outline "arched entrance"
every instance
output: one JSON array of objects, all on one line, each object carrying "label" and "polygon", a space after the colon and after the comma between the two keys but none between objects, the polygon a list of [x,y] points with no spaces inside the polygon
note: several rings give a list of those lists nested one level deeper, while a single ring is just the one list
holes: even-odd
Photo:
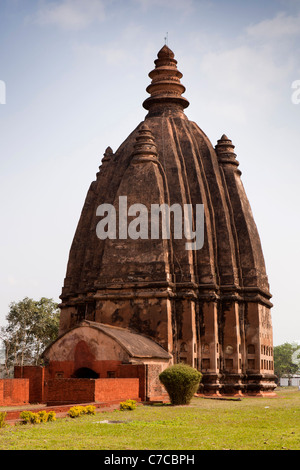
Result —
[{"label": "arched entrance", "polygon": [[76,370],[73,375],[73,378],[87,378],[94,379],[99,378],[99,374],[95,372],[95,371],[91,369],[86,367],[83,367]]}]

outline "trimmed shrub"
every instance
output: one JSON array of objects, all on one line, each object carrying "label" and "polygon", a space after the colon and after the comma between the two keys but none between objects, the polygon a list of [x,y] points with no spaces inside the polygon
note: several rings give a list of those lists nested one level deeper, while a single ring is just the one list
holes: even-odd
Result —
[{"label": "trimmed shrub", "polygon": [[41,411],[36,413],[29,411],[24,411],[20,413],[20,420],[21,418],[23,424],[34,424],[45,423],[51,421],[55,421],[56,419],[56,413],[53,411],[48,412],[48,413],[44,410]]},{"label": "trimmed shrub", "polygon": [[176,364],[169,367],[162,372],[159,376],[160,381],[164,386],[170,398],[171,404],[176,405],[184,405],[189,404],[194,394],[197,390],[202,377],[201,373],[195,369],[187,365],[183,364]]},{"label": "trimmed shrub", "polygon": [[6,412],[0,412],[0,428],[4,427],[5,426],[5,422]]},{"label": "trimmed shrub", "polygon": [[86,414],[90,415],[90,414],[94,415],[96,413],[96,409],[95,406],[91,405],[83,406],[77,405],[69,409],[68,414],[71,418],[75,418]]},{"label": "trimmed shrub", "polygon": [[56,415],[55,411],[49,411],[48,413],[47,422],[52,422],[56,420]]},{"label": "trimmed shrub", "polygon": [[71,418],[75,418],[81,416],[83,413],[83,406],[78,406],[80,405],[76,406],[75,406],[69,409],[68,414]]},{"label": "trimmed shrub", "polygon": [[38,413],[38,417],[39,415],[40,422],[47,422],[48,418],[48,413],[44,410],[39,412]]},{"label": "trimmed shrub", "polygon": [[30,424],[36,423],[37,420],[35,416],[37,414],[30,411],[24,411],[20,413],[20,418],[24,424],[25,424],[32,423]]},{"label": "trimmed shrub", "polygon": [[91,405],[89,405],[84,407],[84,413],[90,415],[94,415],[96,414],[96,410],[95,406]]},{"label": "trimmed shrub", "polygon": [[120,410],[124,411],[125,410],[133,410],[135,409],[137,405],[135,400],[127,400],[125,401],[120,403]]}]

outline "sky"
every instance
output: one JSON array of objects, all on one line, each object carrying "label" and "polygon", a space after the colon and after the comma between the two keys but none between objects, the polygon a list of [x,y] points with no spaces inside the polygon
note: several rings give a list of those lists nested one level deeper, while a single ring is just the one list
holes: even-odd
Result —
[{"label": "sky", "polygon": [[58,302],[64,280],[70,247],[89,185],[94,180],[105,150],[109,146],[115,151],[148,113],[141,104],[149,96],[146,91],[157,54],[166,41],[175,54],[190,105],[184,113],[207,134],[214,146],[224,132],[233,142],[242,173],[242,179],[261,239],[274,306],[272,310],[274,345],[300,341],[300,304],[296,294],[300,291],[299,271],[300,259],[300,228],[299,205],[300,200],[299,157],[300,91],[297,95],[300,77],[300,0],[227,0],[0,0],[0,214],[1,220],[0,243],[0,325],[4,326],[10,303],[29,297],[37,300],[45,296]]}]

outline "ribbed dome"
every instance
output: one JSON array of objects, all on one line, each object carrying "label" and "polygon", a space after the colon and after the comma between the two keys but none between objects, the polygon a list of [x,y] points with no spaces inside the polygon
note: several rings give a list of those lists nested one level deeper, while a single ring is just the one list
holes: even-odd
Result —
[{"label": "ribbed dome", "polygon": [[[103,253],[112,250],[111,257],[115,258],[115,245],[119,246],[118,241],[100,240],[96,237],[96,208],[103,203],[117,204],[120,185],[125,185],[131,160],[136,160],[136,155],[152,155],[158,158],[165,186],[159,189],[167,194],[166,204],[204,204],[205,216],[205,228],[204,245],[201,250],[190,253],[185,249],[185,240],[171,240],[170,267],[173,278],[181,282],[192,282],[215,289],[231,287],[236,293],[245,287],[259,288],[268,295],[268,285],[259,237],[249,204],[241,180],[233,144],[224,133],[214,148],[205,134],[195,123],[188,120],[182,109],[189,103],[180,96],[184,89],[180,82],[181,73],[177,69],[173,52],[165,45],[159,52],[156,67],[149,75],[152,79],[152,83],[147,89],[151,95],[143,104],[150,111],[145,122],[140,124],[113,155],[112,148],[106,149],[97,180],[91,185],[71,250],[67,275],[62,298],[79,292],[86,293],[115,278],[120,271],[114,264],[107,273],[101,269]],[[143,195],[137,189],[137,184],[132,176],[132,187],[127,188],[135,202],[140,202]],[[146,194],[154,189],[153,184],[159,186],[161,182],[151,182],[151,188],[144,182],[140,190]],[[153,240],[149,239],[148,243],[151,249]],[[162,280],[166,277],[161,273]]]},{"label": "ribbed dome", "polygon": [[[62,295],[61,332],[65,331],[82,318],[134,329],[153,338],[174,356],[174,361],[183,360],[193,365],[206,364],[207,373],[214,376],[211,387],[220,387],[218,374],[229,367],[235,374],[245,373],[247,366],[255,374],[261,373],[260,340],[272,346],[272,329],[270,316],[269,287],[260,240],[247,197],[244,190],[232,141],[224,134],[214,147],[203,131],[185,115],[184,110],[189,103],[182,95],[185,91],[173,52],[165,45],[158,53],[154,68],[149,75],[152,80],[146,91],[151,95],[142,104],[149,111],[146,117],[128,137],[114,154],[109,147],[105,153],[96,180],[90,186],[71,248]],[[142,229],[140,239],[128,238],[125,225],[133,221],[131,213],[125,221],[120,206],[120,201],[128,207],[141,203],[149,212],[154,205],[204,206],[204,244],[200,250],[186,250],[186,238],[176,236],[172,230],[170,239],[146,237]],[[98,221],[97,208],[103,204],[113,204],[116,214],[116,236],[101,240],[96,234]],[[227,343],[236,354],[232,360],[225,351]],[[256,356],[247,356],[248,343],[254,348]],[[197,223],[194,210],[194,228]]]}]

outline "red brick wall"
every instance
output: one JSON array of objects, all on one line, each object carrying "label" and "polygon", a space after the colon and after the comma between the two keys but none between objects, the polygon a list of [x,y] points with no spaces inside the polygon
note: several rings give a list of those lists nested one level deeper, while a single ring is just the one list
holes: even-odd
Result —
[{"label": "red brick wall", "polygon": [[139,378],[139,396],[142,402],[146,400],[146,367],[148,367],[144,364],[120,364],[117,370],[116,377],[121,378]]},{"label": "red brick wall", "polygon": [[160,400],[165,401],[169,401],[168,395],[165,389],[159,380],[159,375],[166,366],[164,363],[156,363],[152,364],[122,364],[118,367],[117,376],[120,377],[139,377],[139,396],[142,401]]},{"label": "red brick wall", "polygon": [[139,399],[139,379],[135,378],[123,379],[115,379],[49,379],[47,382],[47,404],[50,405],[72,403],[88,403],[96,401],[103,402],[131,399]]},{"label": "red brick wall", "polygon": [[[89,379],[76,379],[70,378],[74,371],[74,363],[66,361],[64,362],[52,362],[49,367],[39,367],[33,366],[15,367],[14,375],[16,379],[25,378],[29,379],[29,403],[60,402],[86,402],[94,401],[94,396],[91,390],[87,388],[93,381]],[[107,379],[109,372],[115,372],[115,378],[134,378],[140,379],[138,393],[134,392],[135,398],[139,397],[144,401],[145,393],[145,365],[140,365],[122,364],[118,361],[98,361],[94,365],[94,371],[99,373],[101,379],[116,380],[112,378]],[[120,396],[122,400],[124,397],[118,394],[118,389],[106,393],[104,390],[100,392],[101,401],[108,401],[112,395],[111,400],[118,400]],[[64,385],[59,381],[65,380]],[[133,393],[132,390],[129,395]]]},{"label": "red brick wall", "polygon": [[47,382],[47,404],[80,403],[87,403],[95,401],[94,399],[95,393],[95,384],[93,379],[49,379]]},{"label": "red brick wall", "polygon": [[[100,380],[108,380],[108,382],[103,382],[102,388],[97,386],[92,390],[90,383],[93,383],[93,379],[73,379],[71,377],[74,372],[74,362],[63,361],[65,362],[53,362],[47,367],[37,367],[33,366],[15,367],[15,378],[25,378],[29,379],[29,403],[67,403],[91,402],[95,400],[104,401],[122,400],[129,398],[139,398],[143,401],[164,399],[167,395],[164,389],[159,382],[158,375],[163,368],[162,364],[122,364],[117,361],[98,361],[94,363],[93,370],[100,374]],[[134,383],[138,383],[138,391],[133,387],[125,382],[113,382],[113,380],[136,379]],[[114,372],[115,378],[108,378],[108,372]],[[125,383],[128,389],[124,389],[125,396],[121,393]],[[98,398],[95,398],[95,393],[99,393]],[[2,395],[0,387],[0,400]],[[21,396],[20,403],[23,400]]]},{"label": "red brick wall", "polygon": [[19,366],[15,366],[14,371],[14,378],[25,378],[29,379],[29,403],[42,403],[44,399],[44,382],[45,368],[38,366],[25,366],[21,367]]},{"label": "red brick wall", "polygon": [[134,399],[139,399],[139,378],[113,378],[111,379],[99,379],[95,380],[95,401],[103,402],[119,400]]},{"label": "red brick wall", "polygon": [[0,379],[0,406],[18,405],[27,404],[29,403],[29,379]]}]

